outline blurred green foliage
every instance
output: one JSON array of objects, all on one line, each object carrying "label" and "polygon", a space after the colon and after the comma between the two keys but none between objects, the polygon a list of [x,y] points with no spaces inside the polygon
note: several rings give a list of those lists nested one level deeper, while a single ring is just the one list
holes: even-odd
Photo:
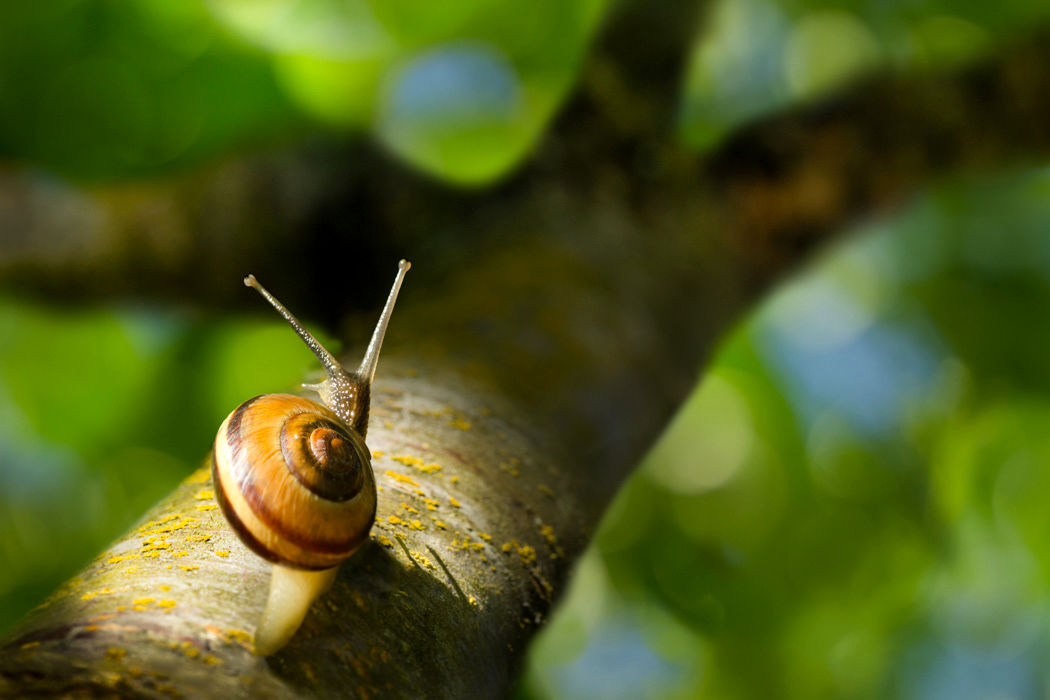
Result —
[{"label": "blurred green foliage", "polygon": [[1050,679],[1045,669],[1050,643],[1050,510],[1045,503],[1050,486],[1050,370],[1046,361],[1050,332],[1043,320],[1050,298],[1050,171],[1040,170],[985,182],[951,183],[925,197],[900,218],[864,229],[783,288],[727,340],[703,382],[612,507],[561,608],[534,647],[522,697],[1041,698]]},{"label": "blurred green foliage", "polygon": [[364,0],[57,0],[46,3],[5,3],[0,6],[0,155],[35,162],[84,179],[139,176],[191,164],[221,151],[259,141],[287,138],[321,127],[353,132],[369,128],[393,152],[421,169],[462,185],[483,184],[506,172],[524,156],[569,89],[607,0],[535,0],[526,7],[503,0],[472,0],[450,4]]},{"label": "blurred green foliage", "polygon": [[925,70],[954,65],[974,58],[1000,39],[1050,17],[1050,5],[1029,0],[1010,0],[998,3],[960,0],[723,0],[713,4],[706,40],[697,43],[689,67],[683,111],[683,132],[687,142],[698,148],[710,148],[743,121],[798,100],[815,97],[873,69]]},{"label": "blurred green foliage", "polygon": [[79,568],[197,466],[225,415],[250,396],[294,387],[313,366],[297,338],[273,322],[193,317],[150,309],[122,309],[63,312],[0,295],[0,629],[5,629]]},{"label": "blurred green foliage", "polygon": [[[1050,486],[1050,445],[1043,430],[1050,415],[1050,326],[1041,319],[1050,298],[1050,172],[1039,170],[987,181],[946,183],[892,221],[869,226],[781,291],[727,340],[705,380],[615,503],[575,577],[572,591],[534,647],[519,696],[525,698],[812,698],[1036,698],[1047,685],[1050,515],[1041,498]],[[568,91],[607,4],[602,0],[430,3],[369,0],[54,0],[0,5],[0,156],[84,179],[139,178],[186,168],[238,147],[313,134],[370,131],[395,154],[429,173],[464,185],[484,185],[523,159]],[[196,466],[225,413],[250,395],[293,387],[312,361],[279,322],[207,317],[151,308],[57,310],[7,295],[0,300],[0,628],[7,628]],[[710,148],[745,119],[822,92],[877,66],[917,71],[965,60],[1050,12],[1043,1],[720,0],[690,61],[682,110],[682,136],[697,148]]]},{"label": "blurred green foliage", "polygon": [[166,0],[50,0],[46,2],[0,2],[0,156],[24,160],[86,179],[143,175],[191,162],[226,148],[276,136],[289,130],[301,119],[287,103],[267,65],[266,55],[226,36],[199,2],[170,2]]}]

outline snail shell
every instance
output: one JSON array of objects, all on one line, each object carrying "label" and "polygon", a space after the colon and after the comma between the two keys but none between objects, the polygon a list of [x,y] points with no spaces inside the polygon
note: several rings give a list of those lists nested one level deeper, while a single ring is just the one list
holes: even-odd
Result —
[{"label": "snail shell", "polygon": [[230,524],[248,547],[271,562],[294,568],[319,570],[334,567],[353,553],[366,538],[375,517],[377,498],[369,451],[362,437],[328,408],[305,398],[288,394],[270,394],[247,400],[230,414],[220,428],[215,441],[212,464],[217,501]]}]

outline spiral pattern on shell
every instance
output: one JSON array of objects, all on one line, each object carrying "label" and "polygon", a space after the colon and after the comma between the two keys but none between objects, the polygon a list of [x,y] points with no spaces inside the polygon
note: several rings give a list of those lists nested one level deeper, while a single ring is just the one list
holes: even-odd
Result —
[{"label": "spiral pattern on shell", "polygon": [[351,555],[366,538],[376,516],[376,488],[368,451],[363,438],[329,409],[305,398],[288,394],[269,394],[248,400],[230,414],[219,429],[213,451],[212,472],[218,504],[243,542],[260,556],[279,564],[302,569],[332,568]]}]

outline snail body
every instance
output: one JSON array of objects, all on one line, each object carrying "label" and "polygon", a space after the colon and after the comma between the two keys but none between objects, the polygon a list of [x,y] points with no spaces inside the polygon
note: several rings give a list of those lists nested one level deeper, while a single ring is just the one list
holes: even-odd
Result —
[{"label": "snail body", "polygon": [[314,600],[331,586],[340,563],[352,555],[366,539],[375,519],[377,498],[370,451],[365,442],[371,386],[383,338],[401,284],[410,264],[401,260],[397,276],[359,370],[349,373],[291,314],[250,275],[244,283],[256,289],[287,320],[324,365],[327,376],[321,384],[302,386],[319,393],[320,403],[294,394],[271,394],[255,397],[239,405],[220,425],[213,448],[212,473],[217,503],[234,531],[248,548],[274,565],[266,607],[255,636],[255,653],[266,656],[278,650],[294,635]]}]

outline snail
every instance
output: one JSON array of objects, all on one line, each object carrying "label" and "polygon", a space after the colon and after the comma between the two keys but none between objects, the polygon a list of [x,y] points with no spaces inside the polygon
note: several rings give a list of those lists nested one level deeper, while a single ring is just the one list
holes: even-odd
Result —
[{"label": "snail", "polygon": [[314,600],[333,584],[339,564],[353,554],[365,540],[376,518],[376,487],[365,437],[368,428],[370,390],[385,332],[401,285],[410,263],[401,259],[398,272],[359,369],[348,372],[283,305],[249,274],[243,282],[260,293],[285,319],[319,359],[327,375],[321,383],[301,385],[319,394],[320,403],[292,394],[267,394],[245,401],[227,417],[218,430],[212,456],[212,477],[217,502],[232,528],[247,547],[273,564],[267,603],[255,635],[255,653],[268,656],[282,647],[294,635]]}]

